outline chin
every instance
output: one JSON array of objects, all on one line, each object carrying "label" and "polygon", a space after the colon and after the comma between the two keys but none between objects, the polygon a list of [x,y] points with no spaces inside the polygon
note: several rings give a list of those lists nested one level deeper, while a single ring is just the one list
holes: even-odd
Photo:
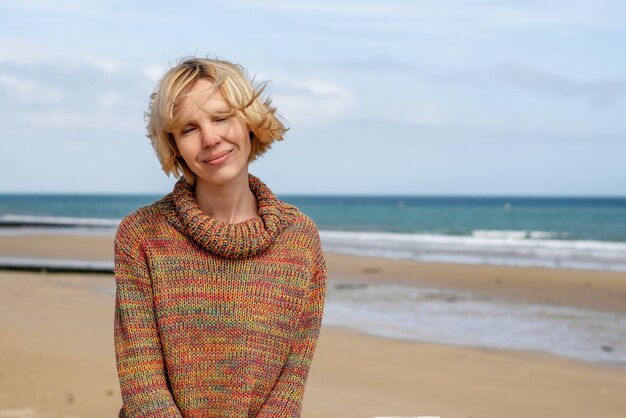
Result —
[{"label": "chin", "polygon": [[209,175],[202,173],[203,175],[196,174],[197,178],[201,179],[205,183],[215,185],[223,185],[237,178],[244,171],[247,177],[248,173],[246,167],[239,169],[232,167],[223,167],[213,173]]}]

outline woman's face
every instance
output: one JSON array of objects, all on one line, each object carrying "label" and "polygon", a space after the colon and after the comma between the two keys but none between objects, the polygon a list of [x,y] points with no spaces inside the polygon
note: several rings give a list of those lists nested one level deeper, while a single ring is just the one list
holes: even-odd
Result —
[{"label": "woman's face", "polygon": [[245,177],[247,183],[248,161],[251,150],[251,141],[249,135],[249,130],[245,122],[238,117],[211,80],[205,79],[199,79],[176,106],[176,117],[179,122],[173,131],[175,142],[182,157],[191,171],[196,175],[196,181],[199,186],[203,183],[212,187],[220,187],[241,176]]}]

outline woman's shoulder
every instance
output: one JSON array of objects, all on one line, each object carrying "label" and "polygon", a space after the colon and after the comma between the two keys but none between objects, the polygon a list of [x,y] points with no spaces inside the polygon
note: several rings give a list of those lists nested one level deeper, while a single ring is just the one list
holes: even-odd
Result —
[{"label": "woman's shoulder", "polygon": [[310,249],[316,249],[321,245],[318,227],[311,217],[302,212],[299,208],[294,205],[288,203],[282,202],[283,208],[283,221],[285,226],[283,232],[297,241]]},{"label": "woman's shoulder", "polygon": [[285,225],[289,228],[299,229],[305,232],[314,233],[318,233],[317,227],[315,223],[309,216],[302,212],[299,208],[292,204],[281,201],[283,217],[283,221]]},{"label": "woman's shoulder", "polygon": [[300,209],[293,205],[289,204],[283,202],[286,211],[288,211],[291,217],[291,221],[283,232],[288,237],[286,237],[292,248],[296,248],[300,251],[304,250],[310,259],[313,271],[320,271],[326,274],[326,265],[324,256],[322,243],[320,237],[318,227],[311,217],[303,213]]},{"label": "woman's shoulder", "polygon": [[165,216],[163,206],[169,195],[166,196],[148,205],[139,208],[133,212],[125,216],[121,221],[118,228],[115,239],[116,242],[124,242],[141,240],[145,240],[158,231],[163,230],[168,224]]}]

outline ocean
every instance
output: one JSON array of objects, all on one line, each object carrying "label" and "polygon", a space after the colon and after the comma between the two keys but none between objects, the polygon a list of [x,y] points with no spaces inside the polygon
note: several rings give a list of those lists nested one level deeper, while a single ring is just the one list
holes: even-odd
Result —
[{"label": "ocean", "polygon": [[[615,271],[626,271],[626,198],[498,197],[419,197],[405,196],[383,197],[358,196],[278,196],[283,200],[297,206],[317,223],[325,250],[334,252],[394,258],[403,258],[426,261],[521,266],[558,267]],[[123,216],[161,197],[156,195],[8,195],[0,195],[0,234],[70,233],[75,234],[112,234]]]}]

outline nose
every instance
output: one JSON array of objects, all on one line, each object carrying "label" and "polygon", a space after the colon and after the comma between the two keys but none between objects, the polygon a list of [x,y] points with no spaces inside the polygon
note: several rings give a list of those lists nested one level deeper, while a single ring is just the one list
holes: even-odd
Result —
[{"label": "nose", "polygon": [[202,144],[203,148],[207,148],[215,146],[221,142],[221,136],[218,127],[214,126],[209,123],[202,127]]}]

